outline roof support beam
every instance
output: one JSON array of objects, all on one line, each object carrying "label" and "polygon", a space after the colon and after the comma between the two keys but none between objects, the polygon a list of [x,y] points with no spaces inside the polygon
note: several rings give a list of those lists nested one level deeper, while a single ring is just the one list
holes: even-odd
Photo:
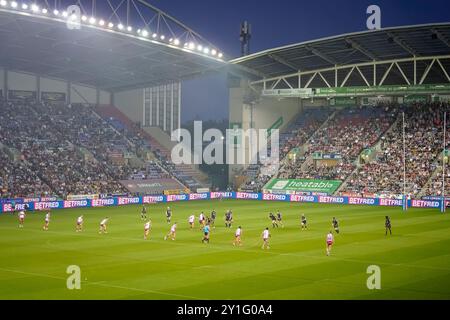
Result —
[{"label": "roof support beam", "polygon": [[350,38],[345,38],[346,42],[352,46],[355,49],[359,51],[365,55],[372,60],[376,61],[377,59],[377,57],[372,53],[360,45],[354,40]]},{"label": "roof support beam", "polygon": [[296,71],[298,71],[298,67],[297,67],[293,64],[289,62],[275,54],[269,54],[269,57],[277,62],[282,64]]},{"label": "roof support beam", "polygon": [[449,75],[444,67],[441,62],[440,59],[435,60],[437,61],[443,72],[449,82],[450,82],[450,78]]},{"label": "roof support beam", "polygon": [[398,36],[391,32],[388,32],[387,35],[392,38],[393,41],[403,49],[409,53],[413,56],[419,56],[419,54],[408,45],[407,45],[405,41],[400,39]]},{"label": "roof support beam", "polygon": [[331,88],[331,86],[328,82],[324,77],[321,72],[318,73],[319,75],[328,87]]},{"label": "roof support beam", "polygon": [[443,36],[442,33],[441,33],[437,30],[435,29],[430,30],[436,35],[438,39],[442,41],[446,46],[450,48],[450,41]]},{"label": "roof support beam", "polygon": [[402,69],[396,61],[395,64],[398,69],[403,77],[409,86],[410,85],[411,85],[410,81],[406,76]]},{"label": "roof support beam", "polygon": [[311,47],[313,46],[306,45],[305,48],[310,51],[314,54],[331,64],[336,65],[337,63],[331,58],[326,55],[315,48]]},{"label": "roof support beam", "polygon": [[365,83],[366,83],[367,87],[370,87],[370,84],[364,75],[361,71],[359,67],[357,66],[356,65],[356,70],[358,71]]},{"label": "roof support beam", "polygon": [[[268,77],[264,79],[253,81],[256,83],[261,83],[265,81],[275,81],[280,78],[288,78],[302,76],[316,73],[321,72],[329,72],[337,70],[346,70],[350,68],[358,66],[359,67],[374,67],[374,71],[376,72],[376,66],[381,65],[386,65],[391,64],[396,62],[399,63],[408,62],[410,63],[422,61],[430,61],[434,59],[450,59],[450,54],[446,55],[440,55],[423,57],[414,57],[398,59],[393,59],[381,61],[374,61],[344,65],[334,66],[332,67],[313,70],[304,71],[283,75],[272,77]],[[375,75],[374,77],[375,84],[378,80]]]},{"label": "roof support beam", "polygon": [[314,73],[312,77],[309,79],[304,88],[308,88],[311,83],[316,76],[317,75],[317,71],[316,73]]},{"label": "roof support beam", "polygon": [[433,59],[431,63],[429,64],[424,73],[419,83],[421,85],[422,85],[428,74],[434,64],[436,60],[437,59]]},{"label": "roof support beam", "polygon": [[379,84],[379,86],[382,86],[385,80],[389,74],[393,67],[395,62],[391,63],[389,67],[386,71],[381,80]]},{"label": "roof support beam", "polygon": [[344,87],[344,86],[348,80],[353,71],[354,71],[355,67],[354,65],[344,79],[340,87]]}]

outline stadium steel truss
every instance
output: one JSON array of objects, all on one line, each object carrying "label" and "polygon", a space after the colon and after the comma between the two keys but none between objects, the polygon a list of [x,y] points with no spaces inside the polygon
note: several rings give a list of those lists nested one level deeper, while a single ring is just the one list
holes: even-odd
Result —
[{"label": "stadium steel truss", "polygon": [[[270,49],[230,61],[230,63],[246,69],[250,87],[263,95],[305,97],[322,96],[331,97],[339,94],[355,96],[360,96],[386,93],[407,92],[400,87],[385,90],[390,86],[403,86],[410,89],[409,93],[419,92],[424,93],[450,93],[450,23],[433,24],[388,28],[347,34]],[[358,87],[359,90],[343,90],[349,87]]]},{"label": "stadium steel truss", "polygon": [[154,86],[178,81],[220,69],[226,64],[224,55],[217,47],[181,22],[143,0],[70,0],[0,0],[0,66],[12,71],[20,71],[92,86],[111,92]]}]

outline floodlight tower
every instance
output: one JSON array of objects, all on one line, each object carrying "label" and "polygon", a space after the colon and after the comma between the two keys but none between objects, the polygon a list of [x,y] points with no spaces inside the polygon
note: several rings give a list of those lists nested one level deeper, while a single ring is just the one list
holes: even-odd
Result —
[{"label": "floodlight tower", "polygon": [[246,21],[245,21],[241,23],[240,39],[241,43],[241,56],[245,56],[250,54],[250,41],[252,36],[251,31],[251,25]]}]

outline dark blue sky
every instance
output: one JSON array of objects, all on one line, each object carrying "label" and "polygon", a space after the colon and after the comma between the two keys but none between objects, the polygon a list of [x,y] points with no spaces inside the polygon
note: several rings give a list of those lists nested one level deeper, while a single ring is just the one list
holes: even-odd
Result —
[{"label": "dark blue sky", "polygon": [[[297,0],[178,0],[149,0],[149,2],[181,21],[216,45],[229,56],[236,57],[240,55],[239,28],[241,21],[247,20],[252,24],[253,36],[251,47],[252,52],[288,44],[351,32],[366,30],[366,8],[372,4],[380,5],[382,18],[382,27],[386,27],[439,22],[450,22],[450,0],[381,0],[377,1],[355,0],[326,1],[322,0],[307,1]],[[225,74],[211,77],[187,81],[183,84],[182,111],[182,121],[191,120],[198,114],[202,120],[228,118],[228,93]]]}]

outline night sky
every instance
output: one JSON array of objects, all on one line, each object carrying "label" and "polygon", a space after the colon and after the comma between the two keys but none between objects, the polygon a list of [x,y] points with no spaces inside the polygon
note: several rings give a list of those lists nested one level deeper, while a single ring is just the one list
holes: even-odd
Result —
[{"label": "night sky", "polygon": [[[450,0],[444,0],[405,0],[351,1],[347,0],[333,1],[316,0],[312,1],[292,0],[183,0],[148,0],[152,4],[181,21],[214,44],[229,56],[237,58],[240,54],[239,29],[241,21],[246,20],[252,24],[253,36],[251,46],[252,53],[269,48],[352,32],[366,30],[366,8],[373,3],[381,7],[382,27],[386,27],[441,22],[450,22]],[[182,122],[198,117],[203,120],[228,118],[228,93],[225,74],[183,82],[182,110]]]}]

